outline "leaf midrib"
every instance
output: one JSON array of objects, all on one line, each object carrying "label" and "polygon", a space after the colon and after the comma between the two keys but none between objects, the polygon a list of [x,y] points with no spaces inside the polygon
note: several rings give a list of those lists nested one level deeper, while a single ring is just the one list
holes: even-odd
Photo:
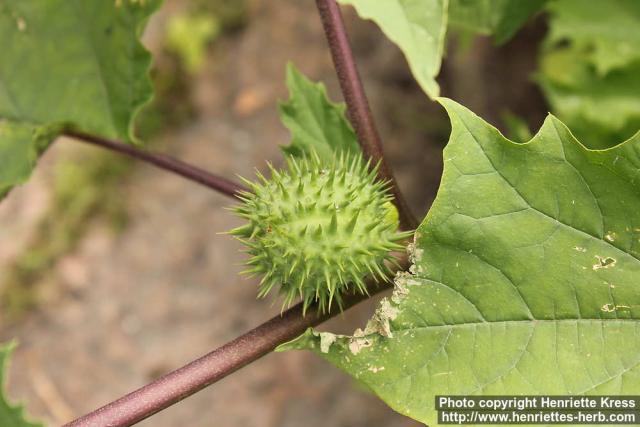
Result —
[{"label": "leaf midrib", "polygon": [[623,322],[625,323],[632,322],[640,322],[640,319],[634,318],[623,319],[605,318],[582,318],[550,319],[537,319],[506,320],[480,320],[472,322],[464,322],[452,324],[431,325],[419,326],[407,328],[396,329],[392,328],[392,333],[401,332],[408,332],[416,330],[434,329],[441,328],[491,326],[499,324],[515,324],[530,323],[534,325],[539,324],[577,323],[581,322],[596,323],[604,322],[609,323]]}]

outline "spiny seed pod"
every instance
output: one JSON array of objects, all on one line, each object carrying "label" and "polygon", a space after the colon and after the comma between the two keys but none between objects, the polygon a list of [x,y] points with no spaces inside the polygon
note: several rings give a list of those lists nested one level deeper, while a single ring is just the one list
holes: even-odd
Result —
[{"label": "spiny seed pod", "polygon": [[341,295],[350,291],[367,292],[363,279],[369,275],[387,280],[389,269],[385,262],[394,261],[389,251],[403,248],[398,243],[410,234],[398,232],[398,214],[388,193],[388,183],[376,180],[377,168],[371,170],[359,155],[341,155],[328,164],[323,164],[317,155],[299,159],[287,158],[288,171],[277,171],[270,165],[271,175],[270,181],[258,172],[259,183],[247,182],[253,191],[240,194],[244,203],[234,210],[248,220],[247,224],[230,231],[248,247],[247,251],[252,257],[248,262],[250,267],[246,273],[263,275],[258,295],[263,298],[276,285],[284,296],[284,307],[289,306],[299,296],[304,303],[304,311],[314,302],[318,302],[319,311],[330,309],[333,299],[342,307]]}]

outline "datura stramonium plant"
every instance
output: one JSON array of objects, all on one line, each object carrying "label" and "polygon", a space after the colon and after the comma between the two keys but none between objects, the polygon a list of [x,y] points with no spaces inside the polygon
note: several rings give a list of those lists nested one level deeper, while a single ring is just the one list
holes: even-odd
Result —
[{"label": "datura stramonium plant", "polygon": [[321,312],[330,309],[333,301],[342,307],[342,295],[352,291],[367,293],[364,277],[374,276],[387,281],[390,273],[387,263],[395,261],[390,252],[403,248],[399,243],[411,234],[398,231],[398,214],[388,190],[389,184],[377,179],[377,168],[370,168],[360,154],[341,154],[329,162],[322,162],[316,154],[301,158],[287,158],[287,170],[279,171],[270,166],[271,178],[267,179],[258,172],[259,183],[248,182],[252,192],[243,192],[240,197],[244,203],[233,209],[249,223],[230,231],[246,245],[251,256],[247,273],[263,275],[260,285],[259,297],[264,297],[275,287],[284,297],[283,310],[299,296],[304,304],[304,311],[316,301]]}]

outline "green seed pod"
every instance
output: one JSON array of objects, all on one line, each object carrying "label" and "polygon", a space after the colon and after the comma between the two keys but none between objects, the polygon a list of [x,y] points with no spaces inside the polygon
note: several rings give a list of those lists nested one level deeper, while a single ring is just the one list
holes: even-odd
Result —
[{"label": "green seed pod", "polygon": [[341,155],[329,164],[323,164],[317,155],[301,159],[288,158],[288,171],[277,171],[269,164],[272,176],[269,181],[258,172],[259,183],[247,182],[253,192],[240,195],[244,203],[234,210],[249,222],[230,232],[248,246],[248,252],[252,257],[248,262],[250,267],[247,273],[263,275],[258,296],[263,297],[276,286],[284,297],[284,307],[289,306],[299,296],[304,303],[304,311],[313,303],[318,302],[320,312],[330,309],[333,299],[341,306],[341,296],[348,291],[367,292],[363,278],[370,275],[387,281],[389,270],[385,262],[394,260],[389,252],[403,248],[398,242],[411,234],[398,232],[398,214],[389,194],[387,183],[376,180],[377,167],[372,171],[359,155]]}]

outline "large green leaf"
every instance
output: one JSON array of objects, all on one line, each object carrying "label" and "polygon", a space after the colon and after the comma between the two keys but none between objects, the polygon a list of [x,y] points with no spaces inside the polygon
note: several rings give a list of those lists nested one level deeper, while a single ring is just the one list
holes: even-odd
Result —
[{"label": "large green leaf", "polygon": [[640,394],[640,233],[640,137],[608,150],[590,151],[580,144],[559,120],[550,115],[538,133],[529,143],[518,144],[504,138],[499,131],[454,101],[442,100],[452,120],[452,135],[444,153],[445,167],[442,183],[434,205],[416,233],[410,272],[397,275],[394,296],[384,300],[364,331],[360,330],[352,337],[309,332],[284,348],[310,348],[366,385],[394,409],[420,421],[435,425],[434,395],[569,394]]},{"label": "large green leaf", "polygon": [[450,0],[450,21],[451,25],[477,33],[485,35],[492,35],[497,43],[503,43],[513,36],[531,15],[541,9],[547,0]]},{"label": "large green leaf", "polygon": [[355,133],[346,118],[344,105],[332,103],[328,99],[324,85],[320,83],[313,83],[297,70],[293,64],[289,64],[287,68],[287,85],[290,95],[289,100],[280,104],[280,114],[282,122],[290,130],[292,137],[290,145],[283,147],[284,153],[295,156],[301,156],[315,151],[322,159],[331,160],[336,152],[345,151],[355,153],[360,150]]},{"label": "large green leaf", "polygon": [[4,395],[5,374],[7,367],[9,357],[15,346],[14,344],[8,344],[4,345],[0,345],[0,426],[7,427],[42,427],[42,424],[27,421],[24,412],[24,408],[20,405],[13,405],[8,402]]},{"label": "large green leaf", "polygon": [[[0,135],[0,164],[12,171],[0,170],[0,192],[27,178],[36,156],[56,134],[50,130],[61,129],[61,125],[106,137],[134,140],[133,119],[141,107],[153,95],[148,75],[151,57],[139,41],[141,31],[149,15],[158,7],[160,0],[5,0],[0,3],[0,121],[2,128]],[[34,138],[29,128],[39,130]],[[48,141],[43,141],[42,134],[48,134]]]},{"label": "large green leaf", "polygon": [[603,75],[613,69],[619,68],[640,59],[640,3],[636,0],[613,0],[601,1],[563,0],[549,3],[549,9],[551,13],[549,43],[556,43],[568,40],[575,47],[584,52],[595,66],[599,74]]},{"label": "large green leaf", "polygon": [[343,4],[353,5],[362,18],[374,20],[390,40],[397,44],[404,54],[414,76],[424,91],[431,97],[439,96],[439,86],[435,80],[440,68],[444,47],[447,24],[447,12],[448,0],[338,0]]}]

